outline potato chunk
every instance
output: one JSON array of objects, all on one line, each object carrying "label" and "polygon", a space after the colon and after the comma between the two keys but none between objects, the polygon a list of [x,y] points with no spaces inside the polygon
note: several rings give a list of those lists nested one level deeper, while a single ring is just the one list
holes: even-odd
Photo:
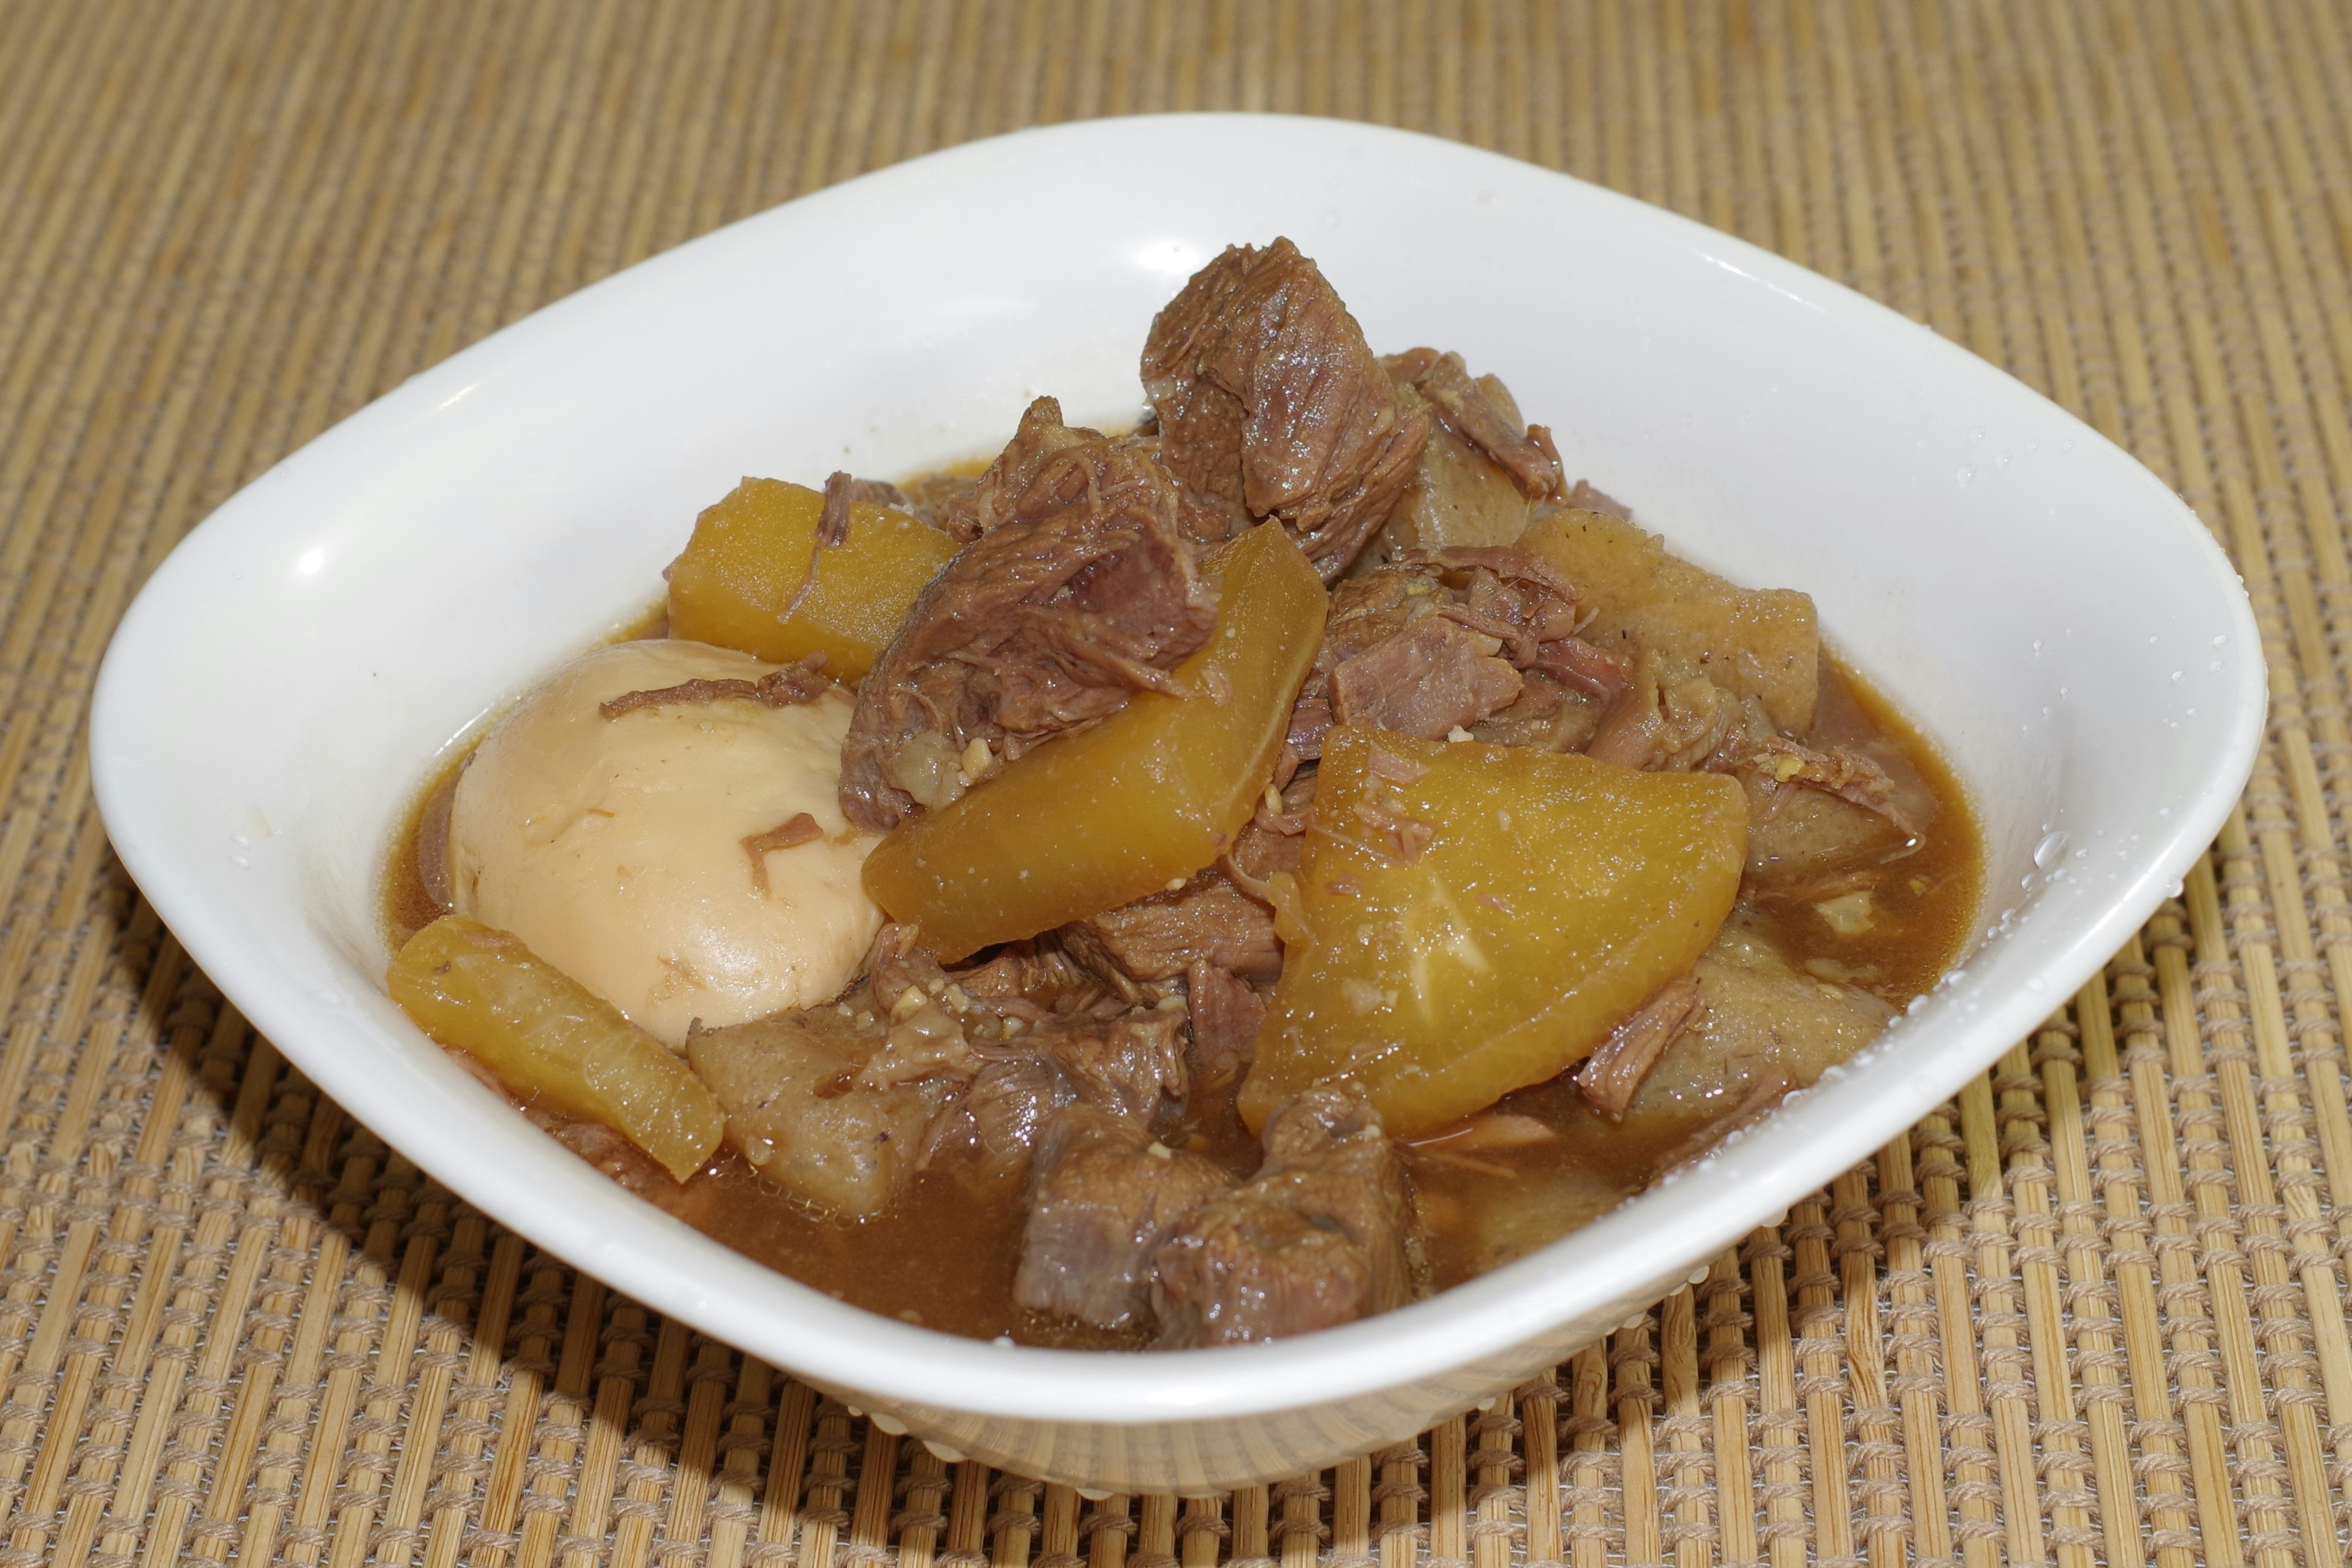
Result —
[{"label": "potato chunk", "polygon": [[861,679],[896,634],[921,589],[959,547],[950,537],[906,513],[873,503],[853,504],[847,541],[821,552],[813,590],[788,621],[781,616],[803,580],[815,542],[824,498],[816,489],[779,480],[746,478],[733,491],[699,515],[686,551],[668,570],[670,635],[735,649],[772,662],[789,663],[823,651],[828,672],[847,682]]},{"label": "potato chunk", "polygon": [[1581,635],[1597,645],[1629,657],[1640,652],[1658,661],[1660,676],[1669,684],[1702,676],[1732,696],[1758,698],[1780,732],[1801,740],[1811,731],[1819,687],[1819,640],[1814,606],[1809,595],[1790,590],[1746,590],[1667,552],[1663,542],[1627,521],[1594,511],[1569,510],[1530,525],[1518,543],[1565,574],[1580,590],[1580,606],[1594,617]]},{"label": "potato chunk", "polygon": [[717,1149],[724,1121],[716,1099],[673,1052],[627,1022],[616,1009],[530,952],[520,940],[466,915],[449,915],[425,927],[405,944],[391,964],[387,985],[392,997],[428,1036],[478,1058],[511,1088],[568,1115],[602,1122],[623,1133],[682,1182],[700,1168]]},{"label": "potato chunk", "polygon": [[1412,1138],[1558,1074],[1583,1058],[1662,984],[1691,969],[1732,908],[1745,856],[1746,805],[1738,784],[1719,775],[1645,773],[1582,757],[1464,742],[1433,742],[1345,726],[1327,740],[1309,829],[1295,881],[1281,889],[1287,956],[1239,1104],[1252,1127],[1314,1082],[1343,1078],[1360,1085],[1394,1136]]},{"label": "potato chunk", "polygon": [[903,821],[865,862],[866,888],[895,921],[919,924],[925,944],[948,962],[991,943],[1028,936],[1164,889],[1215,861],[1255,812],[1284,742],[1290,710],[1320,644],[1327,602],[1318,575],[1282,528],[1269,522],[1240,537],[1204,565],[1220,584],[1217,630],[1171,673],[1192,695],[1184,699],[1144,690],[1099,724],[1027,752],[944,808]]}]

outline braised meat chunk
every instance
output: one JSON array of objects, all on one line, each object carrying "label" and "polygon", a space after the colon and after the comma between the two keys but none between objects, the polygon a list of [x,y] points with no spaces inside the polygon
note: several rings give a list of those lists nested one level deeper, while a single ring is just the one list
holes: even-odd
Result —
[{"label": "braised meat chunk", "polygon": [[1192,1085],[1184,1048],[1184,1014],[1181,1009],[1143,1008],[1109,1019],[1057,1020],[984,1050],[968,1092],[945,1104],[923,1138],[926,1161],[964,1149],[982,1173],[1000,1180],[1016,1175],[1028,1167],[1041,1134],[1055,1113],[1067,1106],[1087,1105],[1145,1128],[1187,1099]]},{"label": "braised meat chunk", "polygon": [[1161,981],[1183,975],[1194,963],[1206,962],[1234,973],[1270,977],[1280,970],[1282,955],[1270,910],[1217,870],[1203,871],[1175,891],[1155,895],[1090,918],[1084,924],[1108,956],[1138,981]]},{"label": "braised meat chunk", "polygon": [[1187,972],[1186,985],[1192,1047],[1193,1070],[1200,1088],[1222,1088],[1232,1084],[1247,1068],[1254,1053],[1256,1035],[1267,1013],[1264,999],[1244,982],[1214,963],[1196,961]]},{"label": "braised meat chunk", "polygon": [[1543,560],[1516,548],[1458,546],[1434,551],[1407,551],[1389,563],[1337,584],[1324,654],[1295,708],[1289,743],[1301,757],[1317,756],[1329,724],[1361,724],[1434,741],[1465,729],[1482,739],[1552,750],[1572,749],[1589,737],[1631,675],[1631,665],[1578,636],[1578,589]]},{"label": "braised meat chunk", "polygon": [[1405,406],[1354,320],[1318,268],[1286,238],[1265,247],[1233,247],[1202,269],[1155,319],[1142,357],[1143,384],[1157,416],[1161,455],[1186,488],[1188,528],[1203,542],[1222,542],[1257,519],[1279,518],[1328,583],[1347,569],[1369,537],[1386,521],[1414,470],[1430,429],[1425,408]]},{"label": "braised meat chunk", "polygon": [[1038,1140],[1029,1210],[1013,1290],[1016,1302],[1026,1309],[1066,1316],[1103,1328],[1122,1327],[1148,1310],[1152,1258],[1161,1243],[1201,1202],[1233,1184],[1234,1178],[1211,1160],[1166,1147],[1132,1119],[1081,1103],[1055,1111]]},{"label": "braised meat chunk", "polygon": [[1152,1298],[1164,1347],[1198,1347],[1283,1338],[1343,1323],[1403,1304],[1414,1288],[1409,1248],[1412,1207],[1401,1164],[1370,1105],[1349,1088],[1319,1087],[1305,1092],[1268,1120],[1264,1137],[1265,1163],[1251,1182],[1201,1205],[1158,1250]]},{"label": "braised meat chunk", "polygon": [[1112,1021],[1082,1023],[1051,1030],[1038,1047],[1069,1081],[1077,1099],[1147,1125],[1165,1108],[1183,1101],[1189,1090],[1189,1079],[1183,1047],[1184,1014],[1180,1006],[1140,1009]]},{"label": "braised meat chunk", "polygon": [[1559,498],[1566,487],[1558,455],[1552,450],[1549,434],[1542,426],[1524,426],[1497,381],[1472,378],[1461,355],[1423,347],[1389,357],[1383,363],[1396,379],[1414,385],[1448,431],[1469,443],[1507,475],[1522,494],[1529,500]]},{"label": "braised meat chunk", "polygon": [[1339,664],[1330,674],[1329,699],[1333,720],[1339,724],[1362,724],[1430,740],[1443,739],[1454,730],[1476,723],[1517,701],[1524,687],[1522,677],[1499,654],[1499,640],[1433,614]]},{"label": "braised meat chunk", "polygon": [[924,589],[902,628],[863,682],[843,754],[839,793],[843,812],[858,827],[887,831],[918,805],[943,806],[998,763],[1051,737],[1104,718],[1140,689],[1186,695],[1166,671],[1205,640],[1215,622],[1215,609],[1179,528],[1177,488],[1146,443],[1066,426],[1054,399],[1039,398],[1024,416],[1020,432],[969,498],[976,535]]}]

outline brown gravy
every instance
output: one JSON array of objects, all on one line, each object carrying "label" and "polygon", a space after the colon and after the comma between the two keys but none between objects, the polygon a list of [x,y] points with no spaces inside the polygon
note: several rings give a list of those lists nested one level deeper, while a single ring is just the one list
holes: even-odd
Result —
[{"label": "brown gravy", "polygon": [[[656,1194],[658,1205],[727,1246],[840,1300],[891,1317],[962,1335],[1064,1348],[1141,1349],[1145,1331],[1119,1333],[1026,1312],[1011,1299],[1024,1218],[1020,1183],[990,1185],[954,1172],[926,1172],[895,1209],[861,1223],[823,1215],[760,1178],[736,1154],[725,1152],[691,1182]],[[1802,899],[1756,902],[1764,931],[1798,967],[1870,991],[1898,1009],[1932,985],[1958,953],[1980,903],[1982,857],[1979,826],[1949,766],[1900,715],[1855,674],[1824,657],[1814,743],[1865,746],[1899,783],[1921,791],[1933,808],[1910,844],[1876,858],[1895,869],[1875,882],[1871,929],[1843,936]],[[1515,1093],[1500,1108],[1549,1122],[1564,1134],[1546,1142],[1452,1158],[1409,1155],[1431,1287],[1443,1289],[1580,1226],[1646,1186],[1706,1130],[1702,1116],[1680,1125],[1616,1126],[1599,1117],[1566,1079]],[[386,858],[382,910],[386,938],[394,949],[440,913],[420,874],[419,843],[446,806],[470,746],[447,757],[418,794]],[[1166,1139],[1246,1173],[1257,1165],[1257,1143],[1242,1126],[1230,1088],[1197,1101]],[[1474,1217],[1498,1214],[1511,1206],[1510,1243],[1501,1248]],[[660,636],[665,625],[655,613],[622,636]]]}]

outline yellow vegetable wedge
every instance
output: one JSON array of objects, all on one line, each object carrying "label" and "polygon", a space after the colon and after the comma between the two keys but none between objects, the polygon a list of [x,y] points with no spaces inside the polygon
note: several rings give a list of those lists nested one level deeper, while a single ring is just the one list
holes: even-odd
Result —
[{"label": "yellow vegetable wedge", "polygon": [[739,650],[775,663],[793,663],[816,651],[826,654],[828,674],[851,682],[863,677],[896,634],[922,588],[959,547],[951,538],[912,516],[881,505],[854,503],[846,541],[820,553],[813,589],[788,620],[782,617],[807,574],[823,510],[823,495],[806,487],[773,479],[750,479],[699,515],[687,549],[669,569],[670,635]]},{"label": "yellow vegetable wedge", "polygon": [[472,1054],[513,1089],[571,1116],[600,1121],[623,1133],[681,1182],[701,1169],[719,1144],[725,1121],[716,1099],[676,1054],[627,1022],[616,1009],[530,952],[519,939],[467,916],[449,914],[417,931],[394,958],[387,976],[391,997],[435,1040]]},{"label": "yellow vegetable wedge", "polygon": [[1254,814],[1285,741],[1290,710],[1321,643],[1327,600],[1318,575],[1283,528],[1268,522],[1228,543],[1206,567],[1219,581],[1219,622],[1210,639],[1171,672],[1194,696],[1140,692],[1097,727],[1038,746],[943,809],[908,819],[884,839],[865,863],[865,886],[894,921],[919,923],[925,943],[949,962],[989,944],[1031,935],[1159,891],[1214,862]]},{"label": "yellow vegetable wedge", "polygon": [[1431,742],[1346,726],[1326,739],[1309,830],[1295,879],[1276,879],[1286,958],[1239,1103],[1251,1128],[1315,1081],[1346,1078],[1364,1088],[1391,1134],[1411,1138],[1484,1108],[1512,1090],[1550,1079],[1585,1057],[1655,991],[1693,966],[1734,904],[1745,855],[1746,805],[1740,785],[1725,775],[1642,773],[1576,755],[1468,743]]}]

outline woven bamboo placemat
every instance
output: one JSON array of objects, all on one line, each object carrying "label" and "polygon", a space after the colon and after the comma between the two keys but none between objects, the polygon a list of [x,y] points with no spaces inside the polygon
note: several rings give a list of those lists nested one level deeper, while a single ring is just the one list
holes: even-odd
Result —
[{"label": "woven bamboo placemat", "polygon": [[[1601,1563],[2336,1563],[2352,1456],[2352,1352],[2343,1310],[2352,1143],[2338,1011],[2352,984],[2343,864],[2352,356],[2352,13],[2332,1],[2039,0],[1292,1],[830,0],[121,3],[0,0],[0,1565],[206,1562],[999,1566]],[[379,391],[545,300],[731,217],[924,149],[1038,121],[1181,107],[1270,108],[1383,119],[1496,147],[1694,215],[1853,283],[2044,388],[2175,484],[2236,555],[2274,669],[2272,733],[2244,802],[2210,858],[2103,975],[1938,1115],[1720,1260],[1708,1279],[1508,1400],[1364,1462],[1216,1500],[1080,1497],[939,1458],[572,1272],[468,1211],[314,1092],[195,973],[112,858],[89,801],[83,725],[93,668],[129,595],[182,533],[239,485]]]}]

